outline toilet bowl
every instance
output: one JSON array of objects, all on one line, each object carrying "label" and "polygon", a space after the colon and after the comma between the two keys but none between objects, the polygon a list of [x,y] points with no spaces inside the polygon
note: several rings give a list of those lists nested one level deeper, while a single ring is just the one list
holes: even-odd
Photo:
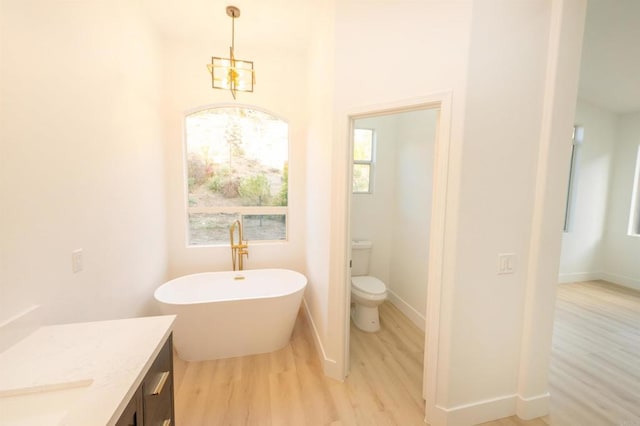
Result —
[{"label": "toilet bowl", "polygon": [[354,304],[351,315],[355,325],[361,330],[369,332],[375,332],[380,329],[379,314],[378,306],[386,300],[387,293],[385,284],[377,278],[370,276],[353,276],[351,280],[351,300]]}]

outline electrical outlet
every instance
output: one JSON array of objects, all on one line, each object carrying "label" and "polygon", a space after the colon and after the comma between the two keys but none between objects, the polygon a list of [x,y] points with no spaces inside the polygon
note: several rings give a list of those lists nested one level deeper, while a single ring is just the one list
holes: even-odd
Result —
[{"label": "electrical outlet", "polygon": [[515,272],[516,264],[516,255],[513,253],[498,253],[498,274],[511,274]]},{"label": "electrical outlet", "polygon": [[81,249],[77,249],[73,251],[72,252],[72,269],[73,273],[77,273],[82,271],[83,269],[83,250]]}]

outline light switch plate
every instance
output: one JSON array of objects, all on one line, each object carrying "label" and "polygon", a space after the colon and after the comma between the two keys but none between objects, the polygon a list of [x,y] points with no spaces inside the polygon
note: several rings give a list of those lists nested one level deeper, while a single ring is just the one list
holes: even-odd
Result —
[{"label": "light switch plate", "polygon": [[511,274],[515,272],[516,264],[516,255],[513,253],[498,253],[498,274]]},{"label": "light switch plate", "polygon": [[77,273],[82,271],[83,269],[83,250],[81,249],[77,249],[73,251],[72,252],[72,269],[73,273]]}]

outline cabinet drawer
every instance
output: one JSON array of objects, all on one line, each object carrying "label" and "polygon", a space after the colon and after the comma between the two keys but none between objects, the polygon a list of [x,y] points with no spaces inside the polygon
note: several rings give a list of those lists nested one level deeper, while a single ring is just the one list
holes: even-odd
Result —
[{"label": "cabinet drawer", "polygon": [[174,425],[173,390],[173,368],[172,335],[170,335],[157,357],[144,380],[142,388],[143,398],[144,426],[163,426]]},{"label": "cabinet drawer", "polygon": [[116,426],[142,426],[142,393],[140,387],[138,389],[132,398],[119,419],[115,425]]}]

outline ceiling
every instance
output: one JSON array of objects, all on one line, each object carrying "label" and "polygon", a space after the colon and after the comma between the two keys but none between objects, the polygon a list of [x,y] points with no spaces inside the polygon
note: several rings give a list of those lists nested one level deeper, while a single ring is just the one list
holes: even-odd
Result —
[{"label": "ceiling", "polygon": [[[154,25],[164,34],[172,38],[187,40],[211,40],[213,49],[215,43],[223,42],[229,46],[231,42],[231,19],[226,13],[226,6],[233,5],[240,9],[241,15],[235,21],[236,49],[241,52],[243,46],[259,46],[268,43],[269,47],[302,49],[308,46],[314,0],[142,0],[143,7],[149,15]],[[224,48],[219,54],[225,54]]]},{"label": "ceiling", "polygon": [[[186,40],[211,40],[212,46],[217,48],[219,43],[230,44],[231,20],[226,14],[226,6],[232,4],[240,8],[241,16],[236,21],[236,48],[240,53],[243,47],[259,47],[304,49],[308,46],[310,30],[316,0],[142,0],[142,4],[156,27],[168,37]],[[640,111],[640,0],[588,0],[579,91],[579,95],[582,99],[617,113]]]},{"label": "ceiling", "polygon": [[616,113],[626,113],[640,111],[640,0],[588,0],[587,16],[585,28],[579,89],[580,98]]}]

